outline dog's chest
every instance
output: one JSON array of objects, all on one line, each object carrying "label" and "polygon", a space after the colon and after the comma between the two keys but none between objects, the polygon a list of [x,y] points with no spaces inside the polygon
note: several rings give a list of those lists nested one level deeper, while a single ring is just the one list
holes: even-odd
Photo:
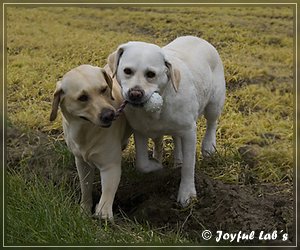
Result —
[{"label": "dog's chest", "polygon": [[184,130],[189,129],[195,118],[190,114],[183,115],[183,113],[179,110],[170,110],[164,109],[159,113],[146,112],[143,108],[130,108],[126,110],[126,116],[132,128],[137,131],[149,137],[153,137],[154,138],[158,136],[165,135],[174,135],[179,133]]}]

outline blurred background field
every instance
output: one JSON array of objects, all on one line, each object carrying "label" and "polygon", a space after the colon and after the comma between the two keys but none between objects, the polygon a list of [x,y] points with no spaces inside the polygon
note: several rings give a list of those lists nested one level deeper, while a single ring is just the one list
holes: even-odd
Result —
[{"label": "blurred background field", "polygon": [[[220,54],[224,64],[227,87],[227,98],[223,114],[219,122],[217,133],[217,144],[218,154],[209,160],[203,160],[200,151],[201,140],[204,133],[205,125],[204,119],[200,119],[198,124],[197,169],[211,178],[226,184],[242,186],[264,184],[270,184],[276,186],[292,200],[293,158],[294,47],[294,22],[293,7],[284,6],[238,7],[221,6],[173,7],[104,7],[100,5],[92,8],[82,7],[6,7],[6,70],[7,126],[6,229],[5,236],[6,244],[96,244],[159,243],[170,244],[193,243],[198,242],[180,227],[157,228],[149,222],[141,223],[121,213],[117,228],[101,224],[80,214],[78,206],[79,194],[78,180],[72,156],[65,146],[62,135],[61,116],[53,123],[49,122],[51,103],[56,81],[66,72],[80,64],[105,65],[107,56],[116,49],[119,44],[134,40],[150,42],[162,46],[181,35],[194,35],[206,39],[216,47]],[[134,169],[134,150],[132,142],[124,153],[123,170],[123,181],[121,188],[132,179],[142,182],[148,177],[136,173]],[[172,141],[166,136],[164,165],[169,166],[172,161]]]}]

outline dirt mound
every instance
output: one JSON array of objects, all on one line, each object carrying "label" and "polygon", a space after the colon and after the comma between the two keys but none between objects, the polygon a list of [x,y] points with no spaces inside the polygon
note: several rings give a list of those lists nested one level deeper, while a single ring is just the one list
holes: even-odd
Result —
[{"label": "dirt mound", "polygon": [[[288,233],[289,238],[286,242],[292,243],[293,239],[293,201],[291,197],[291,190],[287,193],[287,186],[259,185],[240,186],[240,185],[225,184],[220,181],[212,179],[200,171],[196,171],[196,186],[198,197],[198,201],[194,202],[190,207],[184,209],[179,206],[176,200],[180,179],[180,169],[165,169],[164,171],[149,174],[142,182],[134,180],[125,180],[125,185],[121,183],[115,201],[115,210],[121,209],[129,218],[134,219],[142,223],[148,221],[152,226],[160,228],[165,226],[167,231],[171,229],[176,230],[180,229],[187,237],[192,239],[197,242],[203,241],[201,234],[203,230],[208,229],[215,235],[217,230],[221,230],[228,233],[235,233],[239,231],[246,232],[255,231],[256,236],[261,231],[267,232],[271,233],[276,230],[282,233]],[[262,243],[262,240],[254,239],[248,244]],[[276,242],[275,240],[271,243],[282,244],[281,235]]]}]

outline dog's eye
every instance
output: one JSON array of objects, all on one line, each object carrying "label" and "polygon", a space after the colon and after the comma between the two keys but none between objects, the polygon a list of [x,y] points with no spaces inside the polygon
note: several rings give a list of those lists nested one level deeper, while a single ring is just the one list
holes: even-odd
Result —
[{"label": "dog's eye", "polygon": [[151,71],[149,71],[146,73],[146,77],[149,78],[154,78],[156,76],[155,72]]},{"label": "dog's eye", "polygon": [[126,68],[125,67],[124,72],[126,75],[131,75],[132,74],[132,70],[130,68]]},{"label": "dog's eye", "polygon": [[79,101],[83,102],[87,102],[89,100],[89,96],[85,94],[83,94],[79,96],[78,99]]},{"label": "dog's eye", "polygon": [[105,87],[100,89],[100,93],[103,94],[107,91],[107,86]]}]

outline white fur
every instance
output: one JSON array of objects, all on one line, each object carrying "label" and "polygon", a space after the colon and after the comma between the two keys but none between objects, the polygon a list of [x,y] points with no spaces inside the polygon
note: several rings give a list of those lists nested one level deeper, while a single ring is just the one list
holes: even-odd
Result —
[{"label": "white fur", "polygon": [[[165,135],[172,135],[175,143],[175,165],[182,165],[180,186],[177,200],[184,206],[188,204],[191,198],[197,196],[194,181],[194,172],[197,136],[197,128],[196,123],[199,116],[203,114],[207,121],[207,128],[202,144],[202,153],[207,156],[215,151],[216,143],[216,130],[217,120],[221,113],[225,98],[225,83],[223,66],[220,58],[215,48],[203,39],[190,36],[178,38],[166,46],[162,48],[155,45],[141,42],[131,42],[121,45],[116,52],[110,55],[108,63],[112,71],[116,73],[117,79],[122,88],[122,93],[125,99],[128,99],[128,89],[138,86],[146,92],[142,102],[146,102],[154,92],[158,92],[163,98],[163,105],[159,115],[155,115],[140,107],[136,107],[129,104],[125,110],[127,119],[134,130],[136,150],[136,167],[146,172],[162,168],[160,163],[148,159],[147,152],[147,137],[155,138]],[[155,79],[147,79],[145,72],[149,70],[156,72]],[[123,71],[126,67],[131,68],[134,73],[130,76],[126,75]]]}]

